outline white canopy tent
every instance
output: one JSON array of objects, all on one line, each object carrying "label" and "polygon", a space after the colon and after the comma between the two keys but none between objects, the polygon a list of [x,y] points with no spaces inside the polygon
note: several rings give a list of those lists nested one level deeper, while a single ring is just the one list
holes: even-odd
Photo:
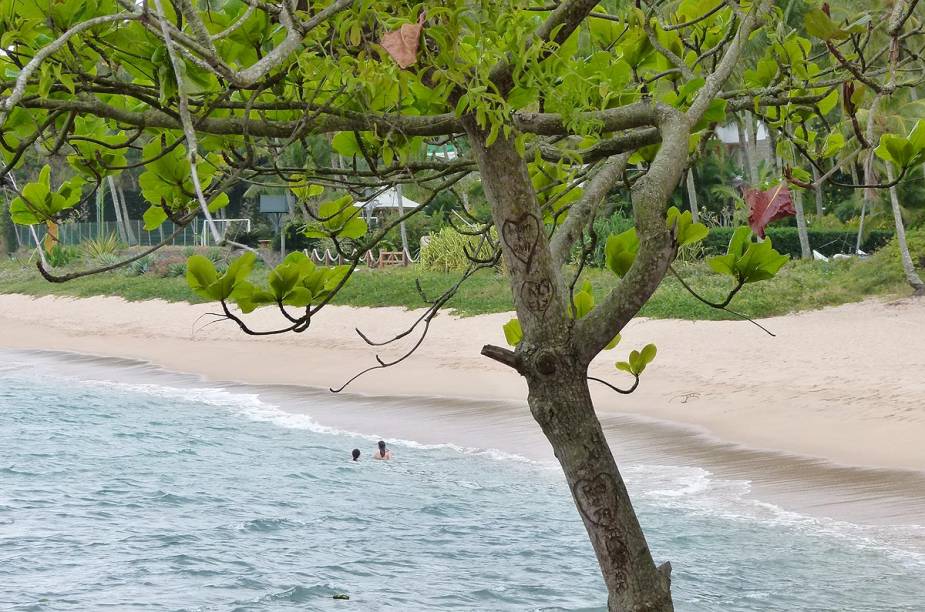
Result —
[{"label": "white canopy tent", "polygon": [[[718,125],[715,129],[718,138],[723,144],[737,146],[740,144],[738,128],[733,122],[725,125]],[[757,122],[756,137],[757,144],[769,139],[767,129],[763,122]],[[746,140],[748,135],[746,132]]]},{"label": "white canopy tent", "polygon": [[372,215],[377,209],[383,209],[396,210],[402,208],[408,210],[418,208],[421,204],[403,196],[398,189],[393,187],[365,201],[356,202],[355,206],[364,208],[367,216]]}]

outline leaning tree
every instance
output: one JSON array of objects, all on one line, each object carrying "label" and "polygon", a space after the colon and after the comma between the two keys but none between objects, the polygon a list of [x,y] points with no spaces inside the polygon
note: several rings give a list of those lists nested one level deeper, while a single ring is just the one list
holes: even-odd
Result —
[{"label": "leaning tree", "polygon": [[[178,231],[199,217],[221,241],[211,216],[228,203],[227,189],[238,182],[290,189],[305,220],[305,235],[329,238],[348,265],[323,268],[298,253],[267,269],[266,283],[253,282],[255,254],[246,251],[221,272],[201,256],[188,260],[188,281],[196,291],[220,303],[222,314],[250,335],[303,333],[392,227],[427,209],[437,196],[470,175],[479,177],[490,205],[490,217],[470,219],[460,231],[475,236],[468,269],[405,330],[384,342],[363,336],[373,347],[410,337],[413,347],[396,360],[378,359],[373,368],[389,367],[414,353],[435,316],[465,280],[481,270],[498,267],[509,280],[517,315],[504,329],[512,348],[485,346],[482,354],[511,368],[528,381],[530,410],[555,452],[599,562],[611,610],[671,610],[669,564],[655,565],[589,394],[588,366],[596,355],[615,346],[620,333],[670,272],[680,247],[703,239],[708,229],[670,205],[692,160],[702,154],[716,124],[731,121],[735,113],[752,112],[777,133],[787,181],[752,195],[762,207],[779,207],[793,188],[813,188],[813,174],[830,181],[842,158],[889,163],[890,181],[878,184],[869,171],[864,186],[881,189],[915,171],[925,156],[925,127],[874,142],[878,101],[918,85],[923,30],[911,0],[851,17],[791,1],[785,11],[769,1],[704,0],[652,1],[536,0],[414,2],[403,0],[201,0],[0,0],[0,177],[15,194],[9,210],[15,223],[34,227],[63,220],[117,174],[136,168],[146,202],[145,227],[151,231],[170,219]],[[704,302],[725,309],[743,285],[772,277],[786,259],[743,227],[734,234],[727,254],[709,260],[714,270],[730,277],[728,296]],[[431,198],[384,226],[369,228],[353,199],[397,185],[411,185]],[[72,173],[53,177],[47,165],[34,182],[18,185],[10,173],[34,154],[66,158]],[[618,235],[597,235],[595,221],[609,215],[617,190],[632,204],[636,227]],[[650,344],[615,364],[630,385],[599,381],[622,393],[633,391],[656,349]],[[595,296],[583,277],[585,262],[600,243],[614,280],[606,294]],[[112,269],[162,246],[158,245],[112,266],[64,273],[47,266],[40,247],[39,272],[53,283]],[[261,306],[279,310],[278,329],[251,329],[246,314]],[[458,155],[433,155],[451,145]]]}]

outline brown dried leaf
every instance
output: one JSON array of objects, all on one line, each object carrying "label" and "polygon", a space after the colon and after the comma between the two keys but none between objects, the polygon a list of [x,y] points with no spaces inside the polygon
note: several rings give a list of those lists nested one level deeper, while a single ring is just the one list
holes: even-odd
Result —
[{"label": "brown dried leaf", "polygon": [[403,70],[416,63],[421,34],[426,14],[422,12],[416,24],[403,24],[400,29],[383,34],[380,44]]},{"label": "brown dried leaf", "polygon": [[780,184],[765,191],[754,189],[745,190],[744,197],[749,207],[749,224],[754,233],[763,239],[765,235],[765,227],[772,221],[796,215],[790,191],[786,187],[783,181]]}]

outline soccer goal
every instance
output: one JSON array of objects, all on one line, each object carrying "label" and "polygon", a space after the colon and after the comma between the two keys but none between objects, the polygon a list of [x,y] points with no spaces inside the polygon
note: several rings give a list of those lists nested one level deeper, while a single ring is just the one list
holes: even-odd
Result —
[{"label": "soccer goal", "polygon": [[[223,241],[228,240],[234,241],[238,236],[251,232],[251,219],[221,219],[215,218],[213,221],[218,232],[221,236]],[[202,220],[202,224],[200,227],[200,242],[202,246],[209,246],[214,244],[214,238],[206,220]]]}]

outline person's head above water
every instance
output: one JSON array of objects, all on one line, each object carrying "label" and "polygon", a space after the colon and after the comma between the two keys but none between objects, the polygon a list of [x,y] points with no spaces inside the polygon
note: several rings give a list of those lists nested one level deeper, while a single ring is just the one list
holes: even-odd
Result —
[{"label": "person's head above water", "polygon": [[381,456],[385,455],[387,451],[386,444],[384,441],[380,440],[378,444],[379,451]]},{"label": "person's head above water", "polygon": [[361,453],[359,449],[353,449],[352,454],[353,459],[354,461],[358,461],[358,457],[359,459]]}]

